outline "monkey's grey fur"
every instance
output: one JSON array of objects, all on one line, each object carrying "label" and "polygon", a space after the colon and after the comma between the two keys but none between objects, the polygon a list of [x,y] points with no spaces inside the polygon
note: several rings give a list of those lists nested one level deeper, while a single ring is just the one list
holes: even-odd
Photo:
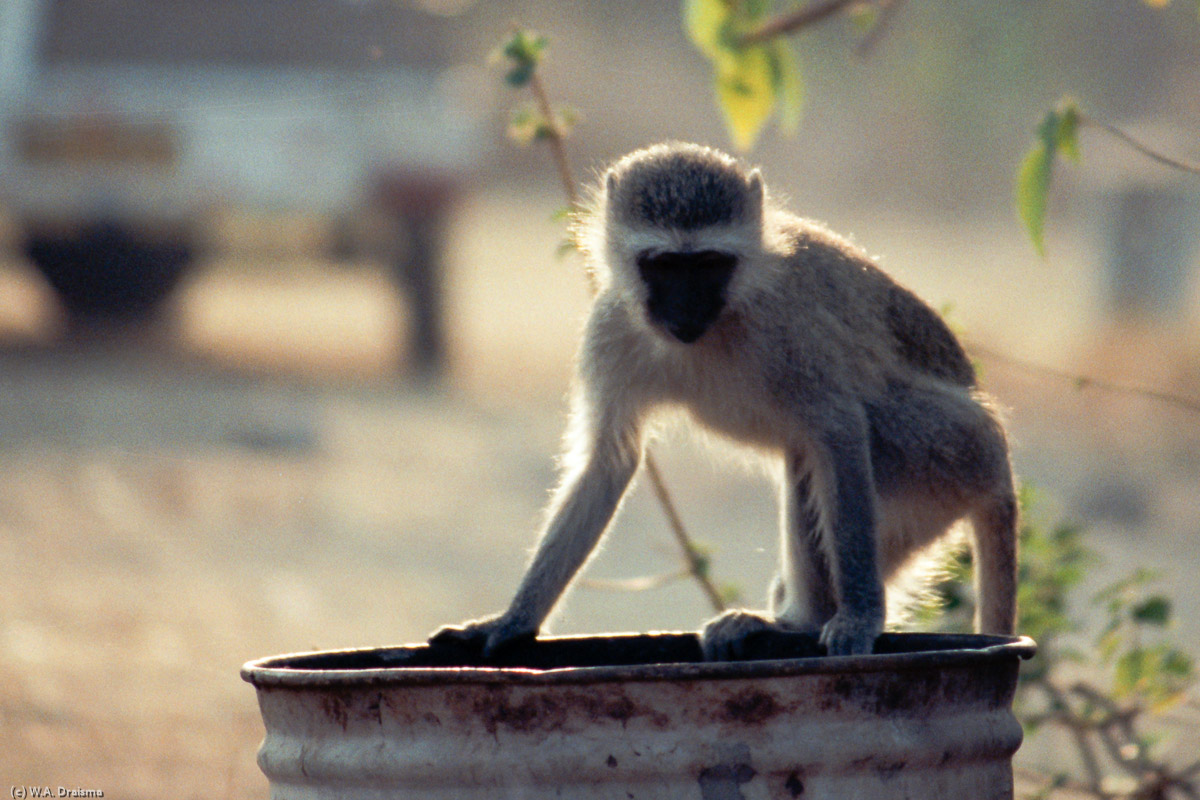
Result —
[{"label": "monkey's grey fur", "polygon": [[830,654],[869,654],[884,622],[884,584],[961,518],[972,521],[978,603],[975,627],[983,632],[1010,634],[1015,620],[1017,510],[1005,432],[989,401],[976,389],[974,372],[959,343],[935,312],[879,269],[862,251],[818,224],[796,217],[769,202],[760,175],[721,152],[695,145],[668,143],[634,152],[612,165],[578,231],[600,288],[582,339],[563,480],[554,497],[536,554],[507,612],[439,632],[434,639],[475,641],[488,653],[512,640],[534,635],[602,536],[640,464],[647,424],[660,409],[681,409],[704,428],[750,446],[781,465],[781,569],[771,592],[769,614],[730,610],[709,623],[701,634],[706,658],[738,657],[746,635],[768,627],[817,632]]}]

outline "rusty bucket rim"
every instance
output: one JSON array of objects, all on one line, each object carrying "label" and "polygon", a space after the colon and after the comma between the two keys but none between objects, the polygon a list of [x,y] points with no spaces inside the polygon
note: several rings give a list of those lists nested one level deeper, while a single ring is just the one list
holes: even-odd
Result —
[{"label": "rusty bucket rim", "polygon": [[[516,666],[395,666],[342,668],[309,668],[285,666],[288,662],[375,656],[398,660],[399,654],[425,647],[424,643],[391,646],[298,652],[265,657],[245,662],[240,677],[257,688],[375,687],[393,685],[500,684],[542,685],[644,681],[692,681],[939,669],[976,665],[1010,659],[1030,660],[1036,652],[1036,643],[1028,636],[1001,636],[977,634],[884,634],[893,637],[919,637],[931,643],[943,638],[951,647],[856,656],[816,656],[723,662],[680,662],[644,663],[610,666],[568,666],[542,669]],[[578,635],[540,638],[539,642],[548,645],[627,638],[694,637],[695,633],[655,632],[631,634]]]}]

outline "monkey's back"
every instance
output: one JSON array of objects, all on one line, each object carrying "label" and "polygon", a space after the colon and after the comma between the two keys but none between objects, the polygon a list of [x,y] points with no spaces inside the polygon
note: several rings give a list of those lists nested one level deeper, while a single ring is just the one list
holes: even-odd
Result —
[{"label": "monkey's back", "polygon": [[819,224],[787,215],[781,224],[799,303],[814,303],[822,306],[822,311],[839,317],[846,326],[860,333],[864,340],[887,343],[886,352],[875,355],[882,360],[892,356],[899,364],[918,373],[965,387],[974,387],[976,380],[974,368],[957,338],[938,314],[915,294],[895,281],[859,248]]}]

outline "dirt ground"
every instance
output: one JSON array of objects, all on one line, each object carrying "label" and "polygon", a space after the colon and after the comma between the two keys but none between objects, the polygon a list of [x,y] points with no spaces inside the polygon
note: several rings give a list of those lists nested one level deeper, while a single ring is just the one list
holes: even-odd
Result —
[{"label": "dirt ground", "polygon": [[[7,575],[0,611],[0,773],[10,784],[101,789],[107,797],[265,797],[266,785],[253,760],[262,731],[252,690],[236,674],[243,661],[277,652],[419,641],[433,628],[499,608],[515,585],[554,474],[553,460],[564,412],[546,374],[489,399],[470,392],[471,371],[439,388],[411,384],[393,375],[401,313],[378,271],[323,275],[299,265],[286,282],[267,274],[214,272],[187,291],[166,335],[88,343],[43,343],[20,329],[0,351],[0,567]],[[559,631],[696,627],[707,613],[698,591],[685,583],[643,597],[605,594],[603,603],[568,603]],[[705,467],[705,484],[679,488],[681,503],[729,501],[710,519],[731,529],[753,525],[765,533],[753,554],[727,577],[753,585],[767,580],[773,511],[768,487]],[[673,547],[650,499],[641,492],[629,503],[630,534],[598,558],[594,574],[617,577],[676,568]],[[9,268],[6,295],[38,299],[25,274]],[[211,321],[257,319],[235,349],[236,331]],[[319,311],[327,303],[348,312],[322,324]],[[55,327],[45,310],[31,316],[37,326]],[[30,323],[11,313],[14,329]]]},{"label": "dirt ground", "polygon": [[[58,341],[59,321],[44,289],[13,259],[0,264],[0,571],[0,782],[98,790],[113,798],[266,797],[266,785],[253,760],[262,732],[252,689],[237,677],[243,661],[280,652],[418,641],[436,626],[500,608],[518,578],[553,475],[571,345],[585,299],[576,276],[546,278],[568,267],[540,258],[511,280],[468,270],[491,246],[485,241],[461,245],[452,257],[451,373],[442,387],[419,386],[402,377],[404,310],[381,271],[367,264],[340,270],[292,256],[208,263],[183,290],[157,335],[80,343]],[[986,379],[1011,410],[1019,470],[1051,498],[1047,509],[1089,519],[1092,541],[1116,566],[1135,563],[1164,569],[1164,586],[1176,597],[1180,640],[1200,656],[1200,597],[1190,585],[1200,559],[1199,418],[1142,398],[1087,389],[983,357]],[[712,547],[716,573],[757,604],[774,565],[774,500],[765,479],[678,439],[662,444],[659,455],[686,519]],[[557,632],[695,628],[710,613],[697,589],[682,582],[641,595],[603,593],[584,584],[573,591],[556,623]],[[677,559],[660,515],[644,487],[635,493],[589,575],[612,578],[668,571]],[[1097,343],[1087,365],[1119,373],[1159,340],[1148,334],[1132,346],[1128,335]],[[508,318],[532,285],[546,286],[536,337]],[[558,233],[549,224],[526,243],[531,252],[550,252]],[[1020,325],[1008,344],[1032,340]],[[1134,372],[1134,382],[1165,377]]]}]

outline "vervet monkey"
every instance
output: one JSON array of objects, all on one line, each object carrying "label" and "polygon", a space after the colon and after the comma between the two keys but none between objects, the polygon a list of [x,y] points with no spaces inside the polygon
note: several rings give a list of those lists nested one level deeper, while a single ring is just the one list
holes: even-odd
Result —
[{"label": "vervet monkey", "polygon": [[707,659],[738,657],[747,634],[770,628],[817,633],[829,655],[869,654],[885,620],[884,584],[964,516],[972,521],[977,593],[976,630],[1012,634],[1015,622],[1017,505],[1004,428],[988,400],[976,388],[974,371],[960,344],[935,312],[878,268],[864,252],[819,224],[799,218],[771,201],[760,174],[715,149],[669,142],[630,153],[607,169],[590,210],[580,216],[578,238],[600,285],[580,347],[562,481],[554,496],[536,553],[507,612],[437,632],[432,641],[472,641],[489,653],[514,640],[535,635],[608,526],[642,460],[646,430],[659,410],[681,409],[698,425],[755,449],[781,466],[781,564],[766,614],[729,610],[706,625],[700,638]]}]

